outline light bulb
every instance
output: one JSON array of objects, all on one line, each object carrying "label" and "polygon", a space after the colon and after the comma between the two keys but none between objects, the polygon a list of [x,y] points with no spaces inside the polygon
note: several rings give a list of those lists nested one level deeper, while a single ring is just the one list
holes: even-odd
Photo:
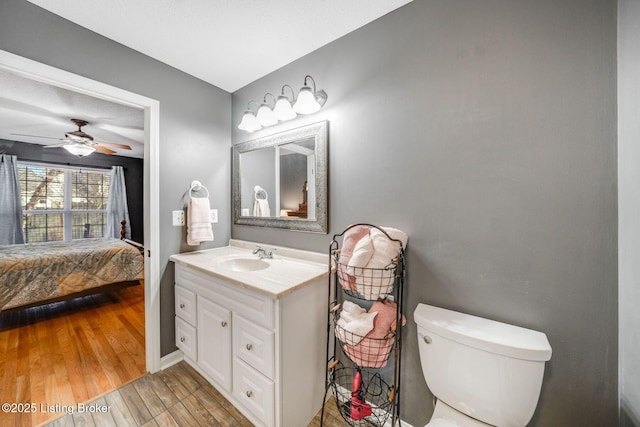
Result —
[{"label": "light bulb", "polygon": [[263,126],[270,126],[276,124],[278,120],[273,112],[266,103],[263,103],[258,110],[256,117],[258,122]]},{"label": "light bulb", "polygon": [[87,156],[96,151],[93,147],[83,144],[77,143],[72,144],[68,144],[63,146],[67,151],[79,157]]},{"label": "light bulb", "polygon": [[296,112],[293,110],[291,104],[286,96],[282,95],[278,97],[278,98],[273,111],[278,120],[282,121],[291,120],[297,116]]},{"label": "light bulb", "polygon": [[247,131],[248,132],[253,132],[262,128],[256,117],[251,111],[247,110],[244,114],[242,118],[241,122],[238,126],[238,129]]},{"label": "light bulb", "polygon": [[317,101],[313,92],[309,87],[306,86],[301,88],[296,102],[293,107],[293,109],[296,113],[303,114],[309,114],[314,113],[320,110],[321,106]]}]

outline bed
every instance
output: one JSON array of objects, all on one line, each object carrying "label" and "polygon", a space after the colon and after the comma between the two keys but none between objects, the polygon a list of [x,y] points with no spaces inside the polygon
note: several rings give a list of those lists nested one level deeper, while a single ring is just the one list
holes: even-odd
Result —
[{"label": "bed", "polygon": [[71,242],[54,242],[35,244],[0,246],[0,313],[63,300],[121,287],[140,284],[144,277],[144,261],[140,245],[129,243],[122,239],[84,239]]}]

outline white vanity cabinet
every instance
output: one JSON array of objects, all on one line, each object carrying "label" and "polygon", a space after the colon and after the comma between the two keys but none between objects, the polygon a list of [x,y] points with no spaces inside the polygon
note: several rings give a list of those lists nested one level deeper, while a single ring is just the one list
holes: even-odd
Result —
[{"label": "white vanity cabinet", "polygon": [[266,427],[283,427],[307,425],[322,406],[325,379],[327,275],[316,277],[304,284],[275,294],[270,291],[261,291],[236,280],[227,279],[197,267],[187,265],[176,255],[171,258],[176,262],[175,278],[176,300],[176,346],[184,353],[184,359],[209,381],[255,425]]}]

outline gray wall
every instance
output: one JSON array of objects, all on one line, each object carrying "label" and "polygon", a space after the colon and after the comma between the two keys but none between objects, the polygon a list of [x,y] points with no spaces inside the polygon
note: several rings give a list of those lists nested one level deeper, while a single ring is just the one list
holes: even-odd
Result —
[{"label": "gray wall", "polygon": [[[421,301],[546,332],[554,351],[547,365],[542,392],[532,426],[611,426],[617,424],[617,351],[616,66],[616,1],[550,0],[530,1],[417,0],[233,93],[233,143],[239,142],[325,119],[330,121],[330,235],[315,235],[232,225],[232,237],[325,252],[332,236],[353,222],[368,222],[400,228],[409,233],[406,305],[409,322],[405,332],[402,385],[402,417],[414,425],[424,425],[432,413],[431,398],[419,366],[412,310]],[[285,83],[299,89],[306,73],[330,96],[321,112],[249,135],[236,129],[247,101],[277,90]]]},{"label": "gray wall", "polygon": [[44,146],[0,139],[0,153],[16,155],[18,160],[40,162],[76,166],[94,167],[110,169],[112,166],[119,165],[123,167],[127,192],[127,201],[129,213],[132,239],[137,242],[144,242],[143,221],[143,160],[124,156],[95,154],[81,159],[69,153],[63,149],[43,149]]},{"label": "gray wall", "polygon": [[161,346],[163,356],[174,350],[174,322],[173,265],[167,261],[171,254],[187,250],[185,229],[171,226],[171,211],[184,207],[186,193],[192,180],[198,179],[209,189],[212,208],[218,208],[220,222],[214,226],[215,242],[204,243],[201,248],[227,245],[229,236],[230,210],[230,140],[229,133],[231,95],[224,91],[54,15],[24,0],[1,0],[0,5],[0,49],[136,93],[159,100],[160,104],[160,141],[159,148],[160,192],[160,224],[159,259],[161,271]]},{"label": "gray wall", "polygon": [[618,142],[619,236],[619,304],[620,352],[619,365],[620,425],[624,427],[640,426],[640,333],[640,311],[638,307],[640,300],[640,262],[640,193],[637,186],[640,181],[640,168],[638,164],[640,157],[640,99],[638,95],[640,91],[640,2],[633,0],[620,0],[618,4]]}]

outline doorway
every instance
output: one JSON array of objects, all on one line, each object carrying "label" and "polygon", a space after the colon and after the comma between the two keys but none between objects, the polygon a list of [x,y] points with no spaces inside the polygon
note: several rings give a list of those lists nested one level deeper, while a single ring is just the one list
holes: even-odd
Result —
[{"label": "doorway", "polygon": [[160,370],[160,326],[159,284],[160,280],[158,255],[159,241],[159,192],[158,173],[159,157],[158,153],[159,139],[159,102],[153,99],[90,79],[0,50],[0,69],[34,80],[108,101],[144,110],[143,200],[144,232],[144,284],[145,354],[146,370],[152,373]]}]

